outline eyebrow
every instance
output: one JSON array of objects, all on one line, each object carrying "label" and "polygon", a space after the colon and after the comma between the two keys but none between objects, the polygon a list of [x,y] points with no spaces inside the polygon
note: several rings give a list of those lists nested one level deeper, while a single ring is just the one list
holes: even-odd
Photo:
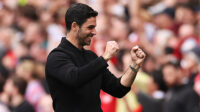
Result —
[{"label": "eyebrow", "polygon": [[95,25],[90,25],[86,28],[95,28],[97,26]]}]

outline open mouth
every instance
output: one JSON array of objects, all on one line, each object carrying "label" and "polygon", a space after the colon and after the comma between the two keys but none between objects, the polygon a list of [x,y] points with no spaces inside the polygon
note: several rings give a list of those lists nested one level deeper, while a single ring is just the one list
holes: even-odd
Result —
[{"label": "open mouth", "polygon": [[87,37],[86,41],[89,42],[91,42],[92,37]]},{"label": "open mouth", "polygon": [[90,37],[91,37],[91,38],[95,35],[91,33],[87,36]]}]

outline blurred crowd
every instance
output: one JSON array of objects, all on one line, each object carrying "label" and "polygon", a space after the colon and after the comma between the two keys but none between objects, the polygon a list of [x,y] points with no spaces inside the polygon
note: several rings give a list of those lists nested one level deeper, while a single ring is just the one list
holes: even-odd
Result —
[{"label": "blurred crowd", "polygon": [[138,74],[130,92],[124,98],[118,99],[111,96],[101,91],[102,108],[104,112],[200,112],[200,0],[0,0],[0,112],[53,112],[52,102],[45,79],[45,64],[48,53],[58,45],[62,37],[66,37],[65,18],[65,12],[71,4],[79,2],[87,4],[99,12],[97,19],[97,34],[93,39],[91,46],[88,46],[84,49],[90,49],[95,52],[99,56],[103,54],[107,40],[116,40],[120,47],[119,53],[109,61],[109,70],[119,78],[128,67],[131,61],[129,52],[133,45],[138,45],[146,52],[147,57],[143,65]]}]

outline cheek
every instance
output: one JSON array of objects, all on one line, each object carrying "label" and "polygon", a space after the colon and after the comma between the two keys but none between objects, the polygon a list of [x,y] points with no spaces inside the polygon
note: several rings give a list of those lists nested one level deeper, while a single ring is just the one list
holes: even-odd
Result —
[{"label": "cheek", "polygon": [[14,88],[13,87],[12,83],[9,81],[8,83],[7,81],[4,87],[4,91],[9,94],[11,94]]},{"label": "cheek", "polygon": [[87,37],[88,33],[82,30],[81,29],[78,33],[78,37],[81,39],[83,39]]},{"label": "cheek", "polygon": [[165,82],[170,83],[172,83],[174,81],[174,77],[169,75],[168,76],[164,76],[164,78]]}]

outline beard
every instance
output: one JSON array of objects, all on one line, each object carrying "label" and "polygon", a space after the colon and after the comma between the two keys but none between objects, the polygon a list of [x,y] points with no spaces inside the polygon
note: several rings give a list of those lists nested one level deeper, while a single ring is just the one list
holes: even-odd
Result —
[{"label": "beard", "polygon": [[90,45],[92,37],[95,35],[91,33],[87,34],[81,31],[83,30],[79,29],[77,36],[78,41],[79,45],[83,46],[88,45]]}]

